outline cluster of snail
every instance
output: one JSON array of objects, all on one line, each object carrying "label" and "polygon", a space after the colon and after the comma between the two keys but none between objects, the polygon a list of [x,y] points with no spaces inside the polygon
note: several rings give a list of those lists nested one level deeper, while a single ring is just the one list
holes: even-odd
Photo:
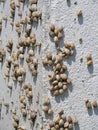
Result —
[{"label": "cluster of snail", "polygon": [[7,50],[10,54],[12,51],[13,43],[13,39],[9,39],[6,46],[7,48]]},{"label": "cluster of snail", "polygon": [[36,43],[36,38],[35,33],[32,32],[30,35],[30,37],[20,37],[19,40],[17,47],[19,50],[19,47],[23,47],[25,50],[26,47],[30,47],[34,48]]},{"label": "cluster of snail", "polygon": [[15,26],[16,24],[16,31],[18,34],[19,37],[21,33],[21,27],[20,22],[16,22]]},{"label": "cluster of snail", "polygon": [[52,54],[49,50],[46,54],[45,58],[43,60],[43,65],[48,66],[49,66],[53,65],[56,59],[56,56],[52,55]]},{"label": "cluster of snail", "polygon": [[23,47],[23,51],[24,49],[25,51],[26,47],[32,50],[36,50],[34,49],[38,46],[41,46],[41,42],[36,41],[36,34],[33,32],[31,32],[30,34],[29,29],[28,27],[26,30],[26,36],[20,37],[18,41],[17,47],[18,51],[20,47]]},{"label": "cluster of snail", "polygon": [[19,98],[21,104],[21,108],[20,108],[23,119],[24,118],[28,117],[27,116],[27,111],[28,109],[25,96],[20,96],[20,100]]},{"label": "cluster of snail", "polygon": [[63,36],[62,30],[63,32],[63,26],[58,26],[57,29],[53,23],[51,23],[50,26],[49,34],[51,38],[52,36],[54,43],[55,41],[56,46],[60,40]]},{"label": "cluster of snail", "polygon": [[67,75],[60,73],[62,74],[58,74],[52,73],[54,74],[49,75],[50,84],[51,84],[50,88],[49,88],[53,95],[56,96],[63,94],[67,89],[68,88],[68,84],[72,83],[71,82],[71,79],[66,76]]},{"label": "cluster of snail", "polygon": [[[15,82],[16,81],[22,82],[24,77],[25,77],[25,73],[26,75],[25,69],[21,66],[19,66],[19,62],[18,62],[20,58],[20,61],[23,61],[24,57],[24,55],[26,47],[27,47],[31,48],[28,53],[28,55],[26,59],[26,61],[33,76],[36,76],[38,72],[37,69],[38,64],[38,60],[34,53],[34,51],[33,51],[37,45],[39,46],[39,44],[36,43],[36,38],[35,33],[31,33],[30,36],[31,37],[20,37],[19,40],[17,47],[18,50],[12,53],[11,56],[8,57],[6,61],[6,66],[7,68],[5,73],[5,77],[10,77],[10,72],[11,64],[13,65],[12,68],[12,78]],[[6,45],[8,52],[10,52],[11,53],[13,45],[13,40],[11,39],[9,39],[7,45]],[[0,53],[1,61],[2,61],[5,54],[5,52],[3,48],[0,49]]]},{"label": "cluster of snail", "polygon": [[[7,77],[10,77],[10,72],[11,64],[13,65],[12,68],[12,77],[13,81],[23,82],[26,72],[24,67],[20,66],[18,61],[19,59],[22,60],[24,59],[24,54],[27,47],[29,49],[28,54],[26,58],[26,61],[31,72],[33,76],[36,76],[38,72],[37,70],[38,64],[38,59],[35,55],[34,51],[35,47],[41,45],[41,43],[37,43],[36,41],[36,37],[35,33],[31,32],[31,28],[27,27],[25,30],[25,35],[20,37],[22,24],[24,25],[30,24],[34,22],[38,22],[39,18],[40,20],[42,16],[42,13],[41,12],[37,10],[37,0],[29,0],[30,4],[31,4],[29,8],[29,18],[25,17],[26,18],[22,18],[20,22],[16,22],[16,32],[18,33],[19,37],[17,46],[17,51],[13,52],[7,59],[6,65],[7,69],[5,73],[6,78]],[[64,74],[67,69],[67,66],[63,64],[63,57],[67,57],[73,54],[74,44],[72,43],[67,43],[63,45],[65,46],[61,51],[62,53],[55,56],[56,55],[52,55],[49,51],[46,55],[46,60],[43,61],[43,64],[49,66],[49,65],[52,66],[53,72],[52,74],[49,74],[49,80],[51,85],[50,90],[53,94],[55,96],[62,94],[67,89],[67,85],[71,83],[71,81],[69,77],[65,74]],[[55,44],[59,44],[58,43],[63,36],[63,28],[64,27],[60,26],[56,28],[53,23],[52,25],[51,23],[49,35],[52,37],[53,37]],[[49,115],[50,115],[53,113],[53,109],[52,111],[50,101],[49,97],[46,97],[45,99],[42,107],[43,111]],[[23,117],[26,117],[27,115],[27,104],[25,95],[20,97],[21,108],[21,110],[20,108]],[[26,95],[28,99],[32,99],[33,97],[32,87],[31,83],[26,83],[28,84],[24,84],[23,88],[25,91]],[[19,125],[19,118],[18,116],[14,114],[13,118],[14,120],[13,124],[14,128],[18,129],[19,130],[25,130],[25,129],[24,125],[23,127]],[[30,110],[29,117],[31,124],[33,124],[37,116],[37,111],[35,110]],[[20,5],[20,3],[17,4],[12,0],[10,4],[11,8],[11,12],[13,19],[15,15],[15,9],[16,5],[18,8]],[[7,47],[7,51],[11,53],[12,52],[13,44],[13,39],[9,39],[6,46]],[[8,88],[11,89],[12,89],[13,83],[11,80],[8,83]],[[72,125],[69,122],[69,124],[65,122],[65,124],[67,124],[66,128]],[[22,0],[18,2],[24,2]]]},{"label": "cluster of snail", "polygon": [[60,49],[62,53],[62,56],[68,58],[68,57],[73,55],[74,54],[75,46],[73,42],[66,42],[68,43],[64,43],[64,47],[61,49]]},{"label": "cluster of snail", "polygon": [[51,115],[53,112],[51,108],[50,107],[50,101],[49,97],[46,97],[44,100],[43,106],[42,107],[43,111],[49,115]]},{"label": "cluster of snail", "polygon": [[76,116],[72,117],[70,116],[66,117],[64,113],[64,110],[60,110],[58,113],[58,115],[54,120],[50,120],[49,123],[50,129],[48,130],[69,130],[73,129],[73,126],[78,124],[78,120],[77,120]]},{"label": "cluster of snail", "polygon": [[88,53],[86,57],[87,59],[87,67],[91,66],[93,64],[92,57],[90,53]]},{"label": "cluster of snail", "polygon": [[[13,68],[12,72],[13,70],[12,78],[15,82],[15,80],[21,81],[24,79],[22,78],[24,74],[23,75],[18,77],[17,79],[17,77],[18,73],[20,73],[21,73],[21,72],[16,73],[18,72],[16,72],[15,68],[19,68],[14,66],[19,66],[18,61],[19,59],[23,61],[24,57],[24,55],[26,47],[31,48],[29,52],[30,52],[26,60],[31,71],[32,71],[32,75],[37,75],[37,68],[38,60],[36,56],[31,54],[33,50],[34,50],[37,45],[39,46],[36,41],[36,37],[35,33],[31,32],[31,27],[27,27],[25,30],[25,36],[19,37],[18,43],[16,47],[17,47],[18,50],[17,51],[12,53],[12,55],[7,58],[7,60],[6,64],[7,70],[5,72],[5,77],[10,77],[10,73],[11,63],[13,63]],[[34,17],[34,19],[39,19],[39,15],[41,19],[42,12],[41,14],[41,12],[37,10],[37,0],[30,0],[29,2],[30,6],[29,10]],[[14,0],[13,0],[10,2],[11,14],[11,18],[14,19],[15,13],[15,11],[16,7],[20,7],[20,2],[25,2],[25,0],[21,0],[17,2],[16,4]],[[17,30],[18,34],[21,34],[21,26],[22,28],[21,24],[28,24],[29,20],[28,22],[28,17],[24,17],[26,18],[22,18],[20,22],[16,22],[16,32]],[[7,47],[7,51],[11,53],[12,52],[13,44],[13,39],[9,39],[6,46]],[[5,54],[3,50],[4,49],[0,49],[0,61],[2,61]],[[0,20],[0,26],[2,26],[2,20]],[[19,71],[23,70],[22,66],[18,71]],[[23,74],[24,73],[26,72],[22,72]],[[8,17],[4,18],[7,19],[7,18]],[[37,13],[37,17],[36,15]],[[21,74],[19,74],[20,76]],[[40,44],[41,46],[41,43]]]},{"label": "cluster of snail", "polygon": [[63,58],[62,54],[58,54],[57,56],[52,55],[49,51],[46,55],[46,58],[48,59],[44,59],[43,62],[44,65],[51,65],[53,70],[52,74],[50,74],[48,75],[51,86],[50,88],[49,88],[51,92],[52,92],[54,96],[57,96],[64,93],[67,89],[68,84],[72,83],[71,82],[71,80],[65,73],[66,69],[67,71],[67,66],[62,62]]},{"label": "cluster of snail", "polygon": [[[17,60],[18,60],[19,55],[18,54],[17,52],[13,52],[12,55],[7,57],[7,59],[6,59],[6,71],[5,71],[5,79],[6,77],[10,77],[10,69],[11,69],[11,66],[12,66],[12,72],[14,73],[12,74],[12,78],[15,82],[18,78],[17,76],[15,77],[16,74],[15,70],[17,68],[17,71],[19,71],[18,68],[19,68],[19,65]],[[20,71],[23,70],[22,67],[20,67]],[[10,87],[12,88],[12,85],[10,84]],[[10,40],[11,43],[12,41]],[[16,65],[17,67],[15,67]],[[10,48],[11,49],[11,48]],[[13,65],[13,66],[12,65]],[[25,72],[24,72],[25,73]],[[17,78],[16,77],[17,77]]]},{"label": "cluster of snail", "polygon": [[14,51],[11,56],[12,58],[12,63],[14,63],[18,61],[19,55],[17,51]]},{"label": "cluster of snail", "polygon": [[6,54],[6,50],[5,52],[4,48],[0,48],[0,62],[2,62]]},{"label": "cluster of snail", "polygon": [[34,125],[35,120],[37,116],[37,110],[31,109],[31,110],[27,108],[27,106],[25,96],[21,96],[20,99],[20,103],[22,103],[21,110],[22,116],[26,118],[27,116],[27,109],[29,112],[29,119],[28,117],[29,120],[31,125]]},{"label": "cluster of snail", "polygon": [[[24,116],[23,110],[25,110],[27,109],[27,105],[25,96],[23,95],[21,96],[20,96],[19,100],[21,104],[21,111],[24,118]],[[26,117],[26,114],[25,115]]]},{"label": "cluster of snail", "polygon": [[[38,0],[32,0],[28,1],[30,5],[29,6],[29,14],[27,14],[27,16],[23,18],[22,18],[21,19],[20,22],[16,22],[16,31],[18,34],[18,36],[20,36],[22,31],[22,26],[20,25],[25,25],[29,24],[30,25],[34,22],[38,22],[39,20],[39,18],[40,20],[42,16],[42,12],[40,11],[38,11],[37,6],[37,4]],[[13,27],[14,23],[15,11],[16,7],[19,8],[20,8],[21,3],[23,3],[24,5],[25,1],[26,0],[19,0],[16,4],[14,0],[12,0],[10,3],[11,12],[10,10],[11,14],[12,22],[10,23]],[[19,10],[18,14],[21,18],[23,16],[22,15],[22,12],[20,11]],[[29,33],[31,29],[28,29],[27,27],[26,32],[28,32],[29,30]]]},{"label": "cluster of snail", "polygon": [[13,112],[13,127],[16,129],[18,129],[19,125],[19,117],[16,113],[16,112],[17,111]]},{"label": "cluster of snail", "polygon": [[17,51],[18,57],[20,60],[21,61],[25,60],[24,59],[24,52],[25,52],[23,47],[19,47]]},{"label": "cluster of snail", "polygon": [[32,124],[33,126],[36,119],[37,115],[37,110],[31,110],[30,113],[30,117],[29,118],[31,126]]},{"label": "cluster of snail", "polygon": [[27,99],[31,99],[33,96],[32,87],[31,83],[27,82],[29,83],[25,83],[23,87],[24,87],[26,94],[26,96],[29,98]]},{"label": "cluster of snail", "polygon": [[12,70],[13,70],[12,77],[12,78],[14,81],[23,82],[24,76],[25,78],[26,71],[24,67],[19,66],[19,64],[15,63],[14,64]]},{"label": "cluster of snail", "polygon": [[33,76],[36,76],[38,72],[37,70],[38,64],[38,59],[35,55],[33,50],[29,50],[28,55],[26,59],[26,61],[31,72]]},{"label": "cluster of snail", "polygon": [[16,111],[14,111],[13,114],[13,127],[17,130],[26,130],[25,126],[24,125],[20,125],[19,122],[19,117],[16,113]]},{"label": "cluster of snail", "polygon": [[16,7],[15,2],[13,0],[10,2],[10,6],[11,10],[10,9],[11,14],[11,18],[14,19],[15,15],[15,11]]},{"label": "cluster of snail", "polygon": [[[23,117],[26,118],[27,117],[27,113],[29,113],[29,117],[28,118],[30,122],[31,125],[34,125],[35,120],[37,116],[37,110],[31,109],[29,108],[27,104],[26,97],[24,95],[20,96],[20,100],[19,98],[21,105],[21,112]],[[25,90],[27,98],[30,99],[32,99],[33,98],[32,87],[31,83],[27,82],[29,83],[27,83],[23,85],[23,89]]]},{"label": "cluster of snail", "polygon": [[[49,88],[53,95],[56,96],[63,94],[67,89],[69,84],[71,83],[71,79],[65,74],[66,69],[67,71],[67,67],[68,66],[64,65],[63,60],[63,58],[68,58],[68,57],[73,55],[74,54],[75,46],[73,42],[66,42],[68,43],[64,43],[64,47],[59,49],[61,52],[60,54],[56,55],[57,56],[52,55],[52,53],[48,51],[46,54],[46,56],[43,60],[43,65],[48,66],[52,66],[52,70],[53,70],[52,74],[50,74],[48,75],[51,86],[50,88]],[[51,26],[51,30],[55,29],[54,25],[52,23]]]},{"label": "cluster of snail", "polygon": [[95,100],[91,103],[87,97],[85,100],[85,104],[87,108],[87,109],[91,109],[92,107],[96,108],[98,105],[96,101]]},{"label": "cluster of snail", "polygon": [[30,5],[31,4],[29,8],[29,22],[28,23],[30,24],[34,22],[38,22],[41,18],[42,16],[42,12],[40,11],[38,11],[37,6],[37,0],[33,1],[30,1]]}]

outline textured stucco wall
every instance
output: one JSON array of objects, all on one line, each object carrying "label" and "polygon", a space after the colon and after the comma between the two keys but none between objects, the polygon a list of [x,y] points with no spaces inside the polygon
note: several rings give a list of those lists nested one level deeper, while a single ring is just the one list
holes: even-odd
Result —
[{"label": "textured stucco wall", "polygon": [[[28,70],[27,64],[25,62],[24,64],[27,73],[26,76],[26,81],[30,81],[32,83],[34,92],[33,104],[30,106],[34,108],[38,108],[42,116],[38,116],[36,123],[42,123],[43,118],[43,126],[44,130],[48,130],[47,121],[50,119],[44,115],[41,108],[42,102],[45,96],[50,96],[52,108],[54,112],[54,116],[49,118],[51,119],[57,115],[58,110],[63,108],[66,114],[71,116],[76,115],[79,123],[79,126],[75,130],[98,130],[98,108],[87,111],[84,101],[86,97],[90,99],[90,101],[96,100],[98,103],[98,27],[98,0],[77,0],[77,5],[74,4],[76,0],[71,0],[68,2],[65,0],[38,0],[38,7],[42,12],[42,23],[39,23],[37,27],[33,27],[32,29],[36,34],[37,40],[42,42],[40,55],[36,49],[36,54],[39,58],[38,71],[39,71],[36,82],[33,79],[31,75]],[[56,51],[55,45],[50,39],[48,32],[49,32],[49,25],[52,21],[56,26],[60,25],[64,25],[64,33],[65,35],[63,41],[67,42],[71,41],[75,43],[76,51],[75,55],[70,58],[63,63],[67,64],[69,76],[72,80],[72,87],[69,88],[68,91],[61,96],[57,98],[53,97],[48,89],[49,86],[48,75],[52,70],[47,70],[43,67],[41,58],[42,59],[46,51],[51,50],[52,54],[56,54],[57,50]],[[4,99],[5,102],[9,102],[14,101],[14,106],[10,105],[10,109],[6,115],[6,108],[2,105],[1,113],[0,126],[0,130],[7,130],[5,129],[11,130],[13,129],[12,124],[12,115],[10,111],[12,108],[12,111],[15,107],[18,111],[20,105],[19,100],[20,90],[19,92],[21,86],[18,84],[14,86],[11,96],[9,90],[7,87],[7,80],[4,79],[5,65],[4,63],[3,66],[0,63],[0,99]],[[6,26],[4,21],[3,23],[3,27],[1,35],[2,43],[0,46],[5,46],[8,39],[13,37],[14,42],[14,46],[13,50],[15,51],[18,38],[17,34],[15,30],[15,26],[12,30],[10,23],[10,5],[9,7],[10,0],[6,0],[5,4],[0,2],[0,18],[5,15],[9,16]],[[93,67],[87,69],[86,62],[86,55],[89,51],[92,55],[93,61]],[[20,115],[21,120],[19,124],[23,124],[26,126],[27,130],[31,130],[28,120],[24,121]],[[83,14],[83,18],[79,19],[78,18],[76,13],[78,9],[82,10]],[[23,10],[22,5],[20,10],[22,10],[23,16],[26,16],[27,6],[25,3]],[[19,9],[16,9],[15,22],[21,20],[17,14]],[[39,107],[36,103],[38,92],[39,94]],[[39,126],[35,125],[34,130],[40,130]],[[82,43],[78,42],[80,37],[82,37],[83,41]],[[83,62],[81,64],[80,60],[81,56],[83,58]],[[62,47],[62,43],[60,46]],[[14,1],[17,2],[17,0]]]}]

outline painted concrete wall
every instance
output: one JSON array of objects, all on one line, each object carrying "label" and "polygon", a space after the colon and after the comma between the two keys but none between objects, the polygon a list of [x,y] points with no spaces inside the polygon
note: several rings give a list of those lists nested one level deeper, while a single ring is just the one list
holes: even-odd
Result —
[{"label": "painted concrete wall", "polygon": [[[39,71],[36,82],[35,79],[34,81],[29,71],[26,63],[24,61],[24,65],[26,69],[26,81],[30,81],[33,86],[33,103],[31,104],[31,108],[38,109],[41,116],[38,114],[34,130],[39,130],[40,126],[39,124],[43,122],[43,126],[44,130],[48,129],[47,123],[49,119],[51,119],[57,115],[58,110],[63,108],[66,114],[71,116],[76,115],[79,123],[79,126],[75,130],[98,130],[98,108],[87,111],[85,105],[84,98],[89,98],[91,101],[96,100],[98,103],[98,27],[98,0],[71,0],[68,2],[65,0],[38,0],[38,7],[42,12],[42,23],[39,23],[37,27],[33,27],[32,29],[36,34],[37,40],[42,42],[41,52],[39,53],[37,49],[35,54],[39,57],[38,71]],[[55,99],[50,93],[48,89],[49,86],[48,75],[52,70],[47,70],[43,67],[42,63],[42,59],[46,52],[50,49],[53,54],[56,54],[57,50],[56,51],[55,45],[50,39],[48,32],[49,32],[49,25],[52,21],[56,26],[63,25],[64,29],[64,33],[65,35],[63,41],[67,42],[71,41],[75,43],[76,51],[75,55],[68,59],[64,61],[68,68],[69,77],[72,79],[72,87],[68,89],[68,91],[61,96]],[[28,119],[25,122],[22,117],[19,110],[20,105],[19,101],[20,89],[21,86],[18,84],[13,86],[12,95],[7,87],[7,80],[4,79],[5,65],[5,60],[2,67],[0,63],[0,99],[4,99],[4,102],[9,102],[10,104],[9,112],[7,114],[6,109],[3,104],[1,111],[0,130],[13,130],[12,121],[12,115],[11,110],[16,108],[20,115],[20,124],[24,124],[26,126],[27,130],[31,130]],[[14,42],[14,46],[13,51],[16,50],[16,46],[18,39],[18,37],[14,26],[13,30],[10,24],[10,5],[9,7],[10,0],[6,0],[5,5],[0,1],[0,18],[7,14],[8,18],[7,25],[3,20],[3,28],[1,34],[2,43],[0,45],[1,48],[2,45],[4,48],[9,38],[13,38]],[[41,105],[45,96],[49,95],[51,101],[51,105],[54,112],[53,117],[47,117],[42,111]],[[86,65],[86,55],[89,51],[92,55],[93,61],[93,66],[88,69]],[[23,9],[22,4],[20,9],[22,12],[24,18],[28,9],[27,4],[25,4]],[[82,10],[83,16],[81,19],[78,19],[76,11],[79,9]],[[15,23],[21,19],[18,15],[18,9],[16,9],[15,18]],[[80,37],[82,37],[83,41],[82,43],[78,42]],[[36,104],[38,96],[39,92],[39,105]],[[83,58],[83,62],[81,64],[80,60],[81,56]],[[13,101],[15,105],[11,106],[11,101]],[[6,56],[9,56],[8,52]],[[59,45],[62,47],[62,44]],[[17,2],[17,0],[14,1]],[[77,2],[77,4],[74,3]]]}]

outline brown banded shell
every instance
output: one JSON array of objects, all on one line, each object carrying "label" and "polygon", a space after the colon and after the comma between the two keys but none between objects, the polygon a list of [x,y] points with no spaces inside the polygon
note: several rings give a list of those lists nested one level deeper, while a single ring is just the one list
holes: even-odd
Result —
[{"label": "brown banded shell", "polygon": [[73,116],[72,119],[73,124],[77,124],[78,122],[78,121],[76,116]]},{"label": "brown banded shell", "polygon": [[82,15],[82,10],[77,10],[77,15],[80,16]]},{"label": "brown banded shell", "polygon": [[18,128],[19,124],[18,123],[14,121],[13,124],[13,126],[16,130]]},{"label": "brown banded shell", "polygon": [[92,58],[90,53],[88,53],[86,57],[88,59],[86,60],[91,60]]},{"label": "brown banded shell", "polygon": [[51,31],[54,31],[55,30],[55,26],[52,22],[50,25],[51,26],[49,26]]},{"label": "brown banded shell", "polygon": [[87,66],[89,66],[93,64],[92,60],[88,60],[90,61],[87,61]]},{"label": "brown banded shell", "polygon": [[44,105],[45,104],[49,105],[50,104],[50,100],[49,97],[45,97],[44,101]]},{"label": "brown banded shell", "polygon": [[43,105],[42,109],[43,109],[44,112],[48,112],[49,108],[47,105]]},{"label": "brown banded shell", "polygon": [[59,94],[59,90],[55,90],[54,92],[54,96],[58,96]]},{"label": "brown banded shell", "polygon": [[64,128],[68,128],[69,126],[69,122],[65,122],[64,124]]},{"label": "brown banded shell", "polygon": [[13,115],[13,118],[15,122],[19,122],[19,117],[17,115]]},{"label": "brown banded shell", "polygon": [[59,32],[63,31],[63,26],[61,24],[59,27],[58,25],[58,30]]},{"label": "brown banded shell", "polygon": [[49,108],[48,113],[50,116],[53,112],[53,110],[51,109],[50,110]]},{"label": "brown banded shell", "polygon": [[85,103],[89,102],[89,100],[90,99],[86,98],[84,99]]},{"label": "brown banded shell", "polygon": [[59,94],[63,94],[64,92],[64,90],[63,89],[59,89]]},{"label": "brown banded shell", "polygon": [[57,36],[59,40],[60,39],[64,36],[63,35],[60,31]]},{"label": "brown banded shell", "polygon": [[93,101],[92,104],[93,107],[97,107],[97,102],[95,101]]},{"label": "brown banded shell", "polygon": [[64,125],[64,121],[65,120],[61,119],[59,121],[59,126],[63,126]]},{"label": "brown banded shell", "polygon": [[72,123],[72,119],[70,115],[69,117],[68,115],[67,120],[69,123]]},{"label": "brown banded shell", "polygon": [[87,110],[88,109],[92,108],[92,105],[90,101],[86,103]]},{"label": "brown banded shell", "polygon": [[63,58],[62,55],[57,55],[57,59],[56,57],[57,62],[61,62]]},{"label": "brown banded shell", "polygon": [[64,110],[62,109],[57,113],[60,115],[64,114]]},{"label": "brown banded shell", "polygon": [[57,43],[58,43],[59,40],[57,36],[54,37],[54,42]]}]

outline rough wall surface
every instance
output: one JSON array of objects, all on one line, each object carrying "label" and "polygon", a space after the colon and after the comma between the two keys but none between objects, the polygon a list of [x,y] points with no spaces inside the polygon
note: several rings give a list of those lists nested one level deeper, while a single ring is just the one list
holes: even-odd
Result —
[{"label": "rough wall surface", "polygon": [[[85,105],[84,98],[88,97],[91,101],[95,100],[98,101],[98,43],[98,4],[98,0],[77,0],[77,6],[75,3],[76,0],[71,0],[68,2],[65,0],[38,0],[38,7],[42,12],[42,23],[39,23],[37,27],[32,27],[32,31],[36,32],[37,40],[42,42],[41,52],[39,53],[36,49],[36,54],[39,60],[38,63],[38,75],[36,81],[33,78],[29,72],[28,68],[26,63],[24,61],[24,65],[26,69],[26,81],[30,81],[33,86],[33,102],[30,107],[38,109],[41,116],[38,115],[35,127],[34,125],[34,130],[40,130],[40,124],[44,124],[43,125],[44,130],[48,130],[48,120],[56,116],[58,111],[63,108],[66,114],[71,116],[76,115],[79,123],[79,126],[76,127],[75,130],[98,130],[98,108],[87,111]],[[55,45],[50,39],[49,34],[49,25],[52,21],[56,26],[63,25],[64,29],[64,37],[60,45],[61,48],[63,41],[68,42],[73,41],[75,45],[76,50],[75,55],[64,61],[68,68],[68,74],[71,78],[72,82],[72,87],[69,88],[67,92],[57,98],[53,97],[48,89],[49,86],[48,75],[51,71],[44,68],[42,64],[42,59],[47,51],[50,50],[54,54],[58,53],[57,52]],[[7,80],[4,79],[5,65],[5,60],[3,64],[4,65],[0,64],[0,99],[4,99],[5,102],[9,102],[10,104],[9,112],[6,114],[6,108],[2,105],[1,113],[0,126],[0,130],[13,130],[12,121],[12,114],[10,110],[16,108],[19,112],[20,105],[19,101],[20,89],[21,85],[18,84],[13,86],[12,95],[7,87]],[[16,30],[15,25],[13,29],[10,24],[10,0],[6,0],[5,5],[0,1],[0,17],[1,19],[4,15],[8,15],[8,19],[7,23],[3,22],[3,28],[1,34],[2,43],[0,45],[1,46],[5,47],[6,43],[9,38],[13,38],[14,42],[14,46],[13,51],[16,49],[16,45],[18,41],[18,36],[15,30]],[[48,95],[51,100],[51,106],[54,112],[53,117],[49,117],[44,114],[42,110],[42,105],[44,97]],[[88,69],[86,65],[86,55],[89,51],[92,54],[93,66]],[[25,122],[22,118],[20,113],[21,120],[19,124],[23,124],[26,126],[27,130],[31,130],[28,119]],[[27,10],[27,4],[25,4],[23,9],[22,5],[20,9],[23,15],[22,17],[26,16]],[[76,11],[79,9],[82,10],[83,16],[81,19],[78,19]],[[20,21],[20,17],[18,15],[18,9],[16,9],[15,18],[15,22]],[[81,36],[83,40],[81,44],[78,40]],[[39,94],[39,106],[36,102]],[[83,62],[81,64],[80,60],[81,56],[83,58]],[[11,101],[15,102],[12,106]],[[8,52],[6,55],[9,56]],[[27,54],[25,52],[25,57]],[[14,1],[17,2],[17,0]]]}]

